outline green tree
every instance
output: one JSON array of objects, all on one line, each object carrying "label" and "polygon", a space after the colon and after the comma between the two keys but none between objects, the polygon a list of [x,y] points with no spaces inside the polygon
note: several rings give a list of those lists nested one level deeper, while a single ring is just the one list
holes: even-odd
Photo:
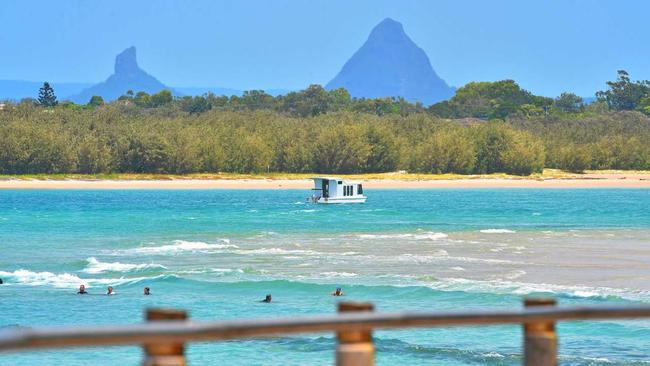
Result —
[{"label": "green tree", "polygon": [[39,90],[38,102],[41,106],[48,107],[53,107],[58,104],[56,96],[53,89],[48,82],[44,82],[43,86]]},{"label": "green tree", "polygon": [[502,154],[501,158],[504,168],[504,172],[519,175],[529,175],[533,173],[540,173],[544,170],[545,156],[545,150],[542,142],[531,134],[523,131],[514,132],[514,137],[506,150]]},{"label": "green tree", "polygon": [[[493,82],[472,82],[458,89],[455,94],[449,101],[447,106],[442,105],[431,109],[434,112],[452,115],[459,117],[472,117],[486,119],[503,119],[509,115],[518,112],[521,106],[527,104],[542,108],[552,104],[552,100],[549,98],[535,96],[530,92],[523,89],[513,80],[504,80]],[[453,113],[447,113],[448,109],[452,109]]]},{"label": "green tree", "polygon": [[476,158],[476,153],[473,141],[460,129],[454,128],[450,130],[444,130],[438,131],[431,135],[424,143],[420,145],[416,154],[414,168],[418,171],[430,173],[452,173],[467,174],[472,172],[475,166]]},{"label": "green tree", "polygon": [[141,91],[136,93],[137,94],[133,97],[133,101],[137,106],[144,107],[149,107],[151,103],[151,98],[149,94],[143,91]]},{"label": "green tree", "polygon": [[181,109],[191,114],[200,114],[208,111],[212,108],[212,104],[209,99],[204,96],[196,96],[194,97],[190,96],[186,96],[181,99]]},{"label": "green tree", "polygon": [[616,81],[611,81],[607,82],[608,90],[602,91],[598,91],[596,94],[599,100],[606,102],[611,109],[618,110],[632,110],[636,109],[640,101],[644,98],[650,95],[650,81],[647,80],[632,82],[627,72],[623,70],[618,70],[618,76]]},{"label": "green tree", "polygon": [[586,169],[590,168],[592,160],[590,152],[587,146],[572,145],[561,147],[559,154],[559,168],[568,171],[578,173],[583,173]]},{"label": "green tree", "polygon": [[564,112],[569,113],[576,113],[580,111],[583,107],[583,98],[580,97],[573,93],[566,92],[561,94],[558,98],[556,98],[554,102],[554,106]]},{"label": "green tree", "polygon": [[152,107],[155,108],[163,106],[169,104],[173,101],[173,98],[172,93],[168,90],[162,90],[159,92],[151,95],[149,99],[148,107]]},{"label": "green tree", "polygon": [[274,102],[274,97],[261,90],[250,90],[244,92],[239,102],[246,107],[251,110],[263,109],[267,109],[272,107]]},{"label": "green tree", "polygon": [[388,129],[374,126],[370,126],[366,132],[366,138],[370,149],[367,160],[365,164],[365,172],[386,172],[395,171],[399,160],[398,151],[394,136]]},{"label": "green tree", "polygon": [[104,101],[102,97],[100,96],[94,95],[96,96],[92,96],[88,103],[89,106],[91,106],[95,107],[100,106],[104,104]]}]

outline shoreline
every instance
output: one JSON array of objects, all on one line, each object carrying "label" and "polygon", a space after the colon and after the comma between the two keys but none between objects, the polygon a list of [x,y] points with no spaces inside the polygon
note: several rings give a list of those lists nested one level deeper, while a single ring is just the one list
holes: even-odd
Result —
[{"label": "shoreline", "polygon": [[[650,188],[650,172],[640,172],[620,173],[589,173],[578,176],[574,175],[563,177],[515,177],[505,176],[489,177],[484,176],[450,177],[414,179],[401,176],[371,177],[344,177],[342,178],[362,180],[365,189],[384,189],[473,188],[568,188]],[[112,190],[163,189],[176,190],[209,189],[311,189],[313,184],[310,179],[299,177],[281,178],[256,177],[246,178],[213,178],[175,177],[167,179],[156,178],[150,179],[99,179],[91,176],[86,179],[77,177],[56,179],[28,178],[10,178],[0,179],[0,190],[16,189],[20,190],[39,189],[49,190],[66,189]]]}]

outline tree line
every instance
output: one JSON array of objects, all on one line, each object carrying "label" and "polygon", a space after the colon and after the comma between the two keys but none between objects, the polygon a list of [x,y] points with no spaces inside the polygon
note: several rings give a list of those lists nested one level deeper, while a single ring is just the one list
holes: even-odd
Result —
[{"label": "tree line", "polygon": [[50,86],[40,94],[44,102],[26,100],[19,103],[7,103],[0,114],[0,174],[71,173],[170,173],[227,172],[250,173],[277,172],[358,173],[404,170],[412,172],[472,174],[500,172],[523,175],[539,172],[545,167],[579,172],[588,169],[650,169],[650,120],[648,116],[648,81],[632,82],[626,74],[619,73],[619,80],[610,83],[608,89],[599,93],[597,102],[585,105],[579,97],[566,93],[555,99],[535,96],[509,80],[490,83],[471,83],[460,89],[451,100],[426,107],[397,98],[354,99],[343,89],[328,91],[316,86],[275,98],[261,91],[250,91],[241,96],[222,96],[174,97],[168,90],[153,94],[128,92],[117,101],[106,103],[96,96],[86,105],[58,102]]}]

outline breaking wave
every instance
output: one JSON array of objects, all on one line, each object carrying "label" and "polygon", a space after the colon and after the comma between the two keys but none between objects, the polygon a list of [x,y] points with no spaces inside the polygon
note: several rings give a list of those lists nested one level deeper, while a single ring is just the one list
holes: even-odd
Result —
[{"label": "breaking wave", "polygon": [[0,271],[0,275],[8,279],[7,284],[14,282],[21,285],[32,286],[49,286],[57,288],[77,288],[81,283],[89,287],[103,285],[118,285],[131,284],[146,280],[153,280],[170,276],[161,275],[152,277],[118,278],[81,278],[74,274],[67,273],[57,274],[45,271],[41,272],[36,272],[24,269],[20,269],[12,272],[8,272]]},{"label": "breaking wave", "polygon": [[356,235],[357,238],[362,239],[403,239],[426,240],[439,240],[443,239],[448,238],[447,234],[439,232],[419,232],[417,233],[381,234],[360,234]]},{"label": "breaking wave", "polygon": [[516,231],[507,229],[496,229],[492,228],[494,229],[490,229],[478,230],[482,233],[491,234],[497,234],[512,233],[516,233]]},{"label": "breaking wave", "polygon": [[171,244],[159,246],[147,246],[134,248],[121,251],[119,253],[134,254],[173,254],[188,251],[207,251],[225,249],[240,248],[236,245],[230,244],[229,239],[221,239],[221,243],[213,243],[197,242],[181,240],[176,240]]},{"label": "breaking wave", "polygon": [[422,284],[432,289],[442,291],[458,291],[472,293],[488,293],[502,295],[527,295],[539,293],[542,294],[551,294],[574,298],[589,298],[606,299],[617,298],[626,300],[650,302],[650,291],[619,288],[579,286],[571,285],[562,285],[539,283],[516,282],[511,280],[513,278],[519,277],[522,273],[513,273],[506,275],[509,279],[489,280],[476,280],[461,278],[439,278],[432,281],[430,278],[421,278]]},{"label": "breaking wave", "polygon": [[147,264],[129,264],[117,262],[108,263],[102,262],[98,260],[94,257],[91,257],[86,260],[88,264],[82,271],[82,272],[91,274],[95,274],[107,272],[122,272],[141,271],[149,269],[168,269],[165,266],[151,263]]}]

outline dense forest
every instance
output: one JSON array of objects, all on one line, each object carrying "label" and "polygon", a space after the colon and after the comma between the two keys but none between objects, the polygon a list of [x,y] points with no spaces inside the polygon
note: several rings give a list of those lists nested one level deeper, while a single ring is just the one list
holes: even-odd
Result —
[{"label": "dense forest", "polygon": [[262,91],[249,91],[240,96],[220,96],[212,95],[175,97],[168,90],[153,94],[128,91],[116,101],[105,104],[101,97],[93,97],[86,106],[57,101],[54,90],[46,83],[40,91],[38,100],[27,99],[16,103],[5,102],[0,113],[0,174],[67,173],[124,173],[269,172],[361,173],[397,171],[470,174],[502,172],[523,175],[539,172],[545,167],[580,172],[586,169],[650,169],[650,81],[630,81],[628,73],[619,70],[617,81],[608,82],[608,89],[597,93],[597,101],[587,105],[576,94],[564,93],[556,99],[537,96],[521,88],[513,80],[473,83],[460,87],[450,100],[427,107],[398,98],[354,99],[343,89],[328,91],[315,84],[304,90],[274,97]]}]

